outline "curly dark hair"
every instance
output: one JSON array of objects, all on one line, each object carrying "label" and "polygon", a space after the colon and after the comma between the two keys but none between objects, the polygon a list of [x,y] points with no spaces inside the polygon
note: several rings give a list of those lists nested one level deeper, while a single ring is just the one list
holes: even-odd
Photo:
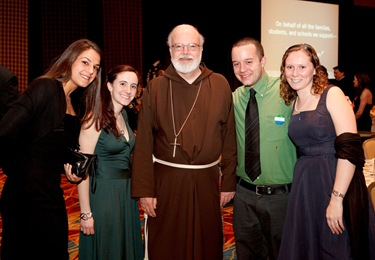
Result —
[{"label": "curly dark hair", "polygon": [[320,61],[318,56],[314,48],[308,44],[304,43],[302,44],[297,44],[290,47],[286,50],[282,58],[282,62],[280,68],[280,95],[284,100],[286,105],[290,105],[292,101],[296,99],[297,95],[297,91],[292,88],[287,81],[285,75],[284,76],[285,64],[286,60],[290,53],[297,51],[302,50],[309,56],[312,63],[315,69],[315,74],[313,80],[312,90],[313,94],[321,94],[323,91],[329,84],[328,78],[322,65],[320,65]]},{"label": "curly dark hair", "polygon": [[365,88],[367,88],[371,89],[371,81],[370,77],[367,72],[362,70],[358,70],[354,75],[355,78],[356,76],[358,83],[358,87],[361,91]]}]

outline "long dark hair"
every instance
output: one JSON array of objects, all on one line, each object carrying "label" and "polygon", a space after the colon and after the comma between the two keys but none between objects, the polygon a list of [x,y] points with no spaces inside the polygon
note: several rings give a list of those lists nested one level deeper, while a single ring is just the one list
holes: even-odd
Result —
[{"label": "long dark hair", "polygon": [[371,90],[371,81],[370,77],[367,72],[363,71],[357,71],[354,75],[357,79],[359,88],[361,91],[361,93],[364,88],[367,88]]},{"label": "long dark hair", "polygon": [[[70,44],[68,47],[57,59],[48,69],[42,77],[48,77],[56,79],[61,82],[68,82],[71,78],[71,69],[72,65],[76,60],[81,53],[89,49],[95,50],[100,56],[102,58],[103,54],[99,46],[95,43],[87,39],[80,39]],[[101,80],[99,77],[101,76],[100,69],[97,74],[97,78],[95,80],[97,84],[101,84]]]},{"label": "long dark hair", "polygon": [[82,125],[88,128],[94,123],[97,131],[101,129],[108,133],[112,132],[118,139],[120,135],[116,126],[116,119],[114,113],[114,108],[110,92],[107,86],[107,83],[113,83],[116,79],[119,73],[126,72],[133,72],[137,75],[138,81],[139,86],[141,77],[139,73],[136,69],[129,65],[117,65],[110,70],[107,75],[105,83],[100,87],[100,101],[95,103],[87,109],[85,114],[82,120]]},{"label": "long dark hair", "polygon": [[[42,79],[47,77],[55,79],[63,83],[69,81],[71,78],[72,70],[71,72],[72,65],[77,59],[79,55],[83,52],[87,50],[92,49],[97,52],[102,60],[103,54],[101,48],[94,42],[87,39],[80,39],[68,45],[68,47],[56,60],[47,70],[44,75],[41,76]],[[84,111],[86,107],[90,107],[99,100],[100,96],[99,90],[102,83],[102,66],[100,66],[95,79],[93,81],[88,87],[81,91],[77,91],[78,89],[73,92],[73,100],[79,100],[81,104],[73,104],[76,112]],[[84,95],[81,93],[84,92]]]}]

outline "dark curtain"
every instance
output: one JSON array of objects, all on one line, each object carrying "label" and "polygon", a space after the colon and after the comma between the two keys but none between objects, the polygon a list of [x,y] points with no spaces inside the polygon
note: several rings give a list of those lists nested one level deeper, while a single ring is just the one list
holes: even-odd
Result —
[{"label": "dark curtain", "polygon": [[28,5],[27,1],[21,0],[1,0],[0,3],[0,64],[9,69],[18,76],[19,88],[20,91],[24,90],[27,86],[28,82],[28,17]]},{"label": "dark curtain", "polygon": [[29,82],[42,74],[49,66],[72,42],[81,38],[87,38],[97,43],[102,49],[104,53],[103,63],[104,67],[104,74],[111,67],[120,63],[126,63],[133,66],[142,74],[142,6],[141,1],[125,0],[33,0],[1,0],[0,5],[0,64],[10,68],[19,78],[21,92],[27,88]]}]

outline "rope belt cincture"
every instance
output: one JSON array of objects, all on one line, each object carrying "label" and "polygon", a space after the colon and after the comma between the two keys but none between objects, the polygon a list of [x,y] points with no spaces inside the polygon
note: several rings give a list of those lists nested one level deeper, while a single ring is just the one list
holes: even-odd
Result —
[{"label": "rope belt cincture", "polygon": [[[155,162],[172,167],[178,168],[189,169],[202,169],[209,168],[216,165],[220,162],[220,158],[214,162],[204,165],[190,165],[173,163],[156,158],[153,154],[153,162]],[[145,223],[144,225],[145,245],[145,253],[144,260],[148,260],[148,229],[147,224],[148,220],[148,216],[145,212],[144,214]]]},{"label": "rope belt cincture", "polygon": [[220,158],[217,160],[209,164],[201,165],[193,165],[181,164],[173,163],[156,158],[153,154],[153,162],[155,162],[172,167],[176,168],[189,169],[202,169],[209,168],[216,165],[220,162]]}]

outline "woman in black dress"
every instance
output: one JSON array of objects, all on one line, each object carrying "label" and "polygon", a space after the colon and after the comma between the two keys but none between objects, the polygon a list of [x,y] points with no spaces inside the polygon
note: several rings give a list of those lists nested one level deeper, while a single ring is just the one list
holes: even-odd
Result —
[{"label": "woman in black dress", "polygon": [[[0,142],[3,171],[7,177],[1,196],[3,228],[1,255],[1,260],[16,259],[68,260],[68,221],[63,191],[60,186],[61,182],[61,174],[64,174],[64,165],[68,160],[68,147],[74,147],[78,142],[80,123],[75,110],[71,102],[71,94],[79,87],[86,88],[85,93],[86,98],[85,105],[89,106],[97,96],[101,80],[101,59],[102,53],[97,44],[86,39],[82,39],[72,43],[61,55],[45,74],[32,81],[29,86],[8,111],[0,123]],[[70,174],[66,178],[75,183],[81,179]]]},{"label": "woman in black dress", "polygon": [[366,72],[357,72],[354,76],[353,84],[356,89],[356,96],[353,101],[354,108],[354,112],[356,117],[357,129],[359,131],[371,131],[372,120],[370,115],[370,111],[373,106],[373,97],[371,89],[370,77]]}]

